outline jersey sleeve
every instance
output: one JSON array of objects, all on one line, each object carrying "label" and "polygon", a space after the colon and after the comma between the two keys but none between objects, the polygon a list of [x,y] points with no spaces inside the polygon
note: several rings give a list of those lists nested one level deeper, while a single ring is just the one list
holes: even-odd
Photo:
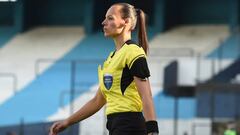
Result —
[{"label": "jersey sleeve", "polygon": [[148,67],[147,62],[145,57],[140,57],[136,59],[133,63],[130,69],[130,71],[132,75],[140,78],[143,79],[150,77],[150,72]]},{"label": "jersey sleeve", "polygon": [[131,46],[128,51],[127,62],[128,67],[129,67],[131,75],[134,76],[138,77],[142,79],[148,78],[150,76],[150,72],[148,66],[145,53],[143,49],[141,47],[135,46]]}]

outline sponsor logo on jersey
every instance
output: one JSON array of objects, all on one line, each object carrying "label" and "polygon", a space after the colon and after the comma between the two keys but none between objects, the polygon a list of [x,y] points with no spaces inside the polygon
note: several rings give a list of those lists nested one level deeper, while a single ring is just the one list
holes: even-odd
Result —
[{"label": "sponsor logo on jersey", "polygon": [[104,84],[108,91],[109,89],[110,91],[110,89],[112,86],[113,80],[113,76],[111,74],[107,73],[105,74],[104,74],[103,78]]}]

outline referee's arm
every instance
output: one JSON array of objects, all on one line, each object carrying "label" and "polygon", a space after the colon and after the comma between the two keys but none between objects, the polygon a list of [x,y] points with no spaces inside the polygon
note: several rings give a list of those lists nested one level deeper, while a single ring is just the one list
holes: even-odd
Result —
[{"label": "referee's arm", "polygon": [[148,135],[158,135],[159,131],[158,128],[158,124],[157,124],[155,112],[154,107],[152,96],[149,80],[146,78],[144,79],[134,76],[134,80],[136,84],[139,94],[142,100],[143,106],[143,111],[146,123],[146,127]]},{"label": "referee's arm", "polygon": [[51,126],[50,130],[49,135],[56,135],[60,132],[61,132],[73,124],[85,119],[89,117],[101,109],[106,103],[106,101],[101,92],[100,88],[98,88],[98,90],[95,96],[90,100],[82,107],[76,112],[72,115],[66,119],[62,121],[56,122]]},{"label": "referee's arm", "polygon": [[154,107],[152,96],[149,80],[148,79],[144,80],[138,77],[135,77],[134,75],[134,80],[136,84],[139,94],[142,100],[143,106],[143,110],[144,116],[146,121],[149,121],[156,120],[156,117]]},{"label": "referee's arm", "polygon": [[78,111],[68,118],[67,119],[68,123],[71,125],[78,122],[83,120],[89,117],[94,114],[98,111],[105,105],[106,101],[102,94],[101,90],[100,89],[99,87],[98,90],[95,96],[90,100],[81,108]]}]

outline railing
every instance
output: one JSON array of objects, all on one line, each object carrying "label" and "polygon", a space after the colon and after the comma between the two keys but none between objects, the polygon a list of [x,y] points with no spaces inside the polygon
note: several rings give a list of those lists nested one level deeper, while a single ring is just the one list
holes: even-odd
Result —
[{"label": "railing", "polygon": [[[36,78],[39,74],[40,70],[40,64],[45,63],[55,63],[53,62],[62,63],[68,63],[72,65],[72,66],[76,66],[77,63],[91,64],[91,63],[95,64],[93,63],[99,63],[103,62],[104,59],[91,59],[93,60],[85,59],[62,59],[62,60],[47,58],[40,58],[36,60],[35,65],[35,72]],[[71,67],[74,68],[76,67]]]},{"label": "railing", "polygon": [[[73,59],[60,60],[54,59],[38,59],[35,63],[35,73],[37,78],[38,76],[40,71],[40,67],[39,69],[41,63],[47,63],[51,62],[50,63],[54,62],[61,63],[66,63],[70,64],[70,70],[71,74],[70,83],[71,87],[70,85],[70,102],[74,100],[75,92],[76,94],[75,88],[76,90],[76,84],[80,84],[77,82],[76,81],[76,67],[77,63],[86,64],[97,64],[103,61],[103,59],[96,59],[92,60],[84,59],[79,60]],[[73,111],[73,108],[71,108],[70,112],[72,115]],[[85,83],[84,83],[85,86],[87,84]],[[82,83],[81,81],[81,84],[84,84]]]},{"label": "railing", "polygon": [[[76,94],[87,93],[92,93],[92,91],[85,90],[81,89],[75,89],[73,94],[71,90],[63,90],[61,93],[59,97],[59,108],[63,107],[64,106],[65,96],[69,96],[71,98],[72,96],[74,100],[75,98],[76,98]],[[70,116],[74,110],[74,106],[70,107]],[[73,102],[73,100],[71,101],[70,102],[71,104]],[[74,95],[71,95],[72,94]]]},{"label": "railing", "polygon": [[185,47],[181,47],[167,48],[161,48],[163,47],[155,48],[154,47],[151,49],[150,56],[152,57],[156,57],[154,56],[161,57],[167,57],[171,56],[172,58],[172,56],[179,57],[192,57],[196,56],[197,52],[192,48]]}]

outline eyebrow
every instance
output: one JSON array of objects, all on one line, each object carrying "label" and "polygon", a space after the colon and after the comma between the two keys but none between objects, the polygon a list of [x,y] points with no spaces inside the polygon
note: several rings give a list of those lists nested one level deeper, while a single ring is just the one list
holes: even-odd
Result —
[{"label": "eyebrow", "polygon": [[107,18],[108,17],[113,17],[113,15],[104,16]]}]

